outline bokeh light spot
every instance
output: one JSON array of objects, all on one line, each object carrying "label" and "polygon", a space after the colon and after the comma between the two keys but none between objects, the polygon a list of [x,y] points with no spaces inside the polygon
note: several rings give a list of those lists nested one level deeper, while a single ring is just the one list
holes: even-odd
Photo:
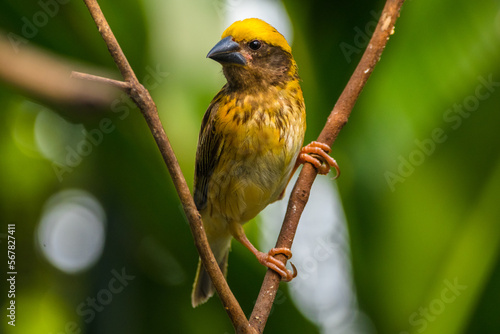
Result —
[{"label": "bokeh light spot", "polygon": [[98,260],[104,247],[106,218],[104,210],[98,200],[89,193],[78,189],[62,190],[48,199],[41,217],[36,236],[37,240],[37,245],[48,261],[58,269],[67,273],[77,273],[89,268]]}]

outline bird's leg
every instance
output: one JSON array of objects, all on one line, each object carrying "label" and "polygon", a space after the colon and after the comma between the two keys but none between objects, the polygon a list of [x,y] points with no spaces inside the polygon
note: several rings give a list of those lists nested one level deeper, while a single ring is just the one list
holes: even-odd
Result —
[{"label": "bird's leg", "polygon": [[[338,165],[334,159],[330,156],[328,154],[331,150],[328,145],[317,141],[312,141],[311,143],[303,147],[300,152],[287,184],[287,186],[299,166],[307,162],[311,163],[318,171],[319,174],[325,175],[329,173],[330,167],[334,167],[336,171],[335,179],[339,177],[340,173],[340,169]],[[279,200],[283,198],[286,188],[286,186],[278,198]]]},{"label": "bird's leg", "polygon": [[265,253],[261,252],[255,248],[251,242],[247,238],[242,225],[238,223],[231,223],[230,226],[231,233],[235,239],[241,243],[254,254],[259,262],[263,265],[275,271],[281,276],[283,281],[289,282],[298,275],[295,267],[292,263],[293,273],[287,269],[283,263],[273,256],[277,254],[282,254],[288,259],[290,259],[292,255],[290,248],[274,248],[269,251],[269,253]]}]

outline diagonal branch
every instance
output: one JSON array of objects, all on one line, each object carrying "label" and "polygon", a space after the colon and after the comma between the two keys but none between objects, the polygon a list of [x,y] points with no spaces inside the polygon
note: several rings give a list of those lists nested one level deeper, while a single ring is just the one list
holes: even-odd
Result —
[{"label": "diagonal branch", "polygon": [[[387,0],[379,21],[371,39],[358,65],[334,107],[324,127],[317,140],[332,146],[339,132],[346,123],[359,95],[380,58],[390,36],[394,31],[394,27],[404,0]],[[280,234],[275,247],[282,247],[291,248],[300,217],[308,200],[311,187],[317,174],[316,168],[309,164],[305,164],[293,189]],[[250,323],[259,333],[263,332],[280,283],[280,276],[272,270],[268,270],[264,279],[260,292],[250,319]],[[279,259],[285,263],[286,259],[283,255],[279,255]]]},{"label": "diagonal branch", "polygon": [[112,57],[125,80],[129,82],[138,82],[134,72],[122,50],[101,10],[97,0],[83,0],[97,26],[100,33],[105,42]]},{"label": "diagonal branch", "polygon": [[125,81],[121,82],[99,77],[94,77],[83,74],[73,74],[74,76],[85,77],[85,79],[94,80],[108,83],[126,90],[141,111],[151,131],[162,156],[166,164],[175,187],[179,196],[198,250],[201,260],[210,276],[223,304],[224,308],[238,333],[251,333],[255,332],[250,326],[248,321],[236,299],[232,293],[212,253],[206,237],[200,215],[196,208],[195,204],[169,141],[167,137],[159,117],[156,106],[147,89],[139,83],[134,73],[109,26],[96,0],[84,0],[109,50]]}]

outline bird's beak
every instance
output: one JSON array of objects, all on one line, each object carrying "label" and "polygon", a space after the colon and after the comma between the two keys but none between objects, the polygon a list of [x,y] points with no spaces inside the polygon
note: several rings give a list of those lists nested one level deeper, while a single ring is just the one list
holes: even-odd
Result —
[{"label": "bird's beak", "polygon": [[244,65],[247,63],[245,57],[239,52],[240,48],[240,45],[232,40],[232,36],[228,36],[218,42],[210,51],[207,55],[207,57],[220,63]]}]

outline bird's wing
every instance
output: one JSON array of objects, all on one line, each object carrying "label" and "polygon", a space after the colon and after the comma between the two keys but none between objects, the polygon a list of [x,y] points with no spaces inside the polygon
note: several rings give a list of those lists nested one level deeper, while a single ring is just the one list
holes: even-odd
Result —
[{"label": "bird's wing", "polygon": [[205,208],[207,201],[208,183],[213,172],[219,161],[222,150],[223,144],[222,136],[220,132],[216,131],[217,116],[217,112],[219,108],[219,102],[222,95],[222,89],[212,101],[206,112],[202,121],[196,156],[194,183],[194,200],[198,210]]}]

